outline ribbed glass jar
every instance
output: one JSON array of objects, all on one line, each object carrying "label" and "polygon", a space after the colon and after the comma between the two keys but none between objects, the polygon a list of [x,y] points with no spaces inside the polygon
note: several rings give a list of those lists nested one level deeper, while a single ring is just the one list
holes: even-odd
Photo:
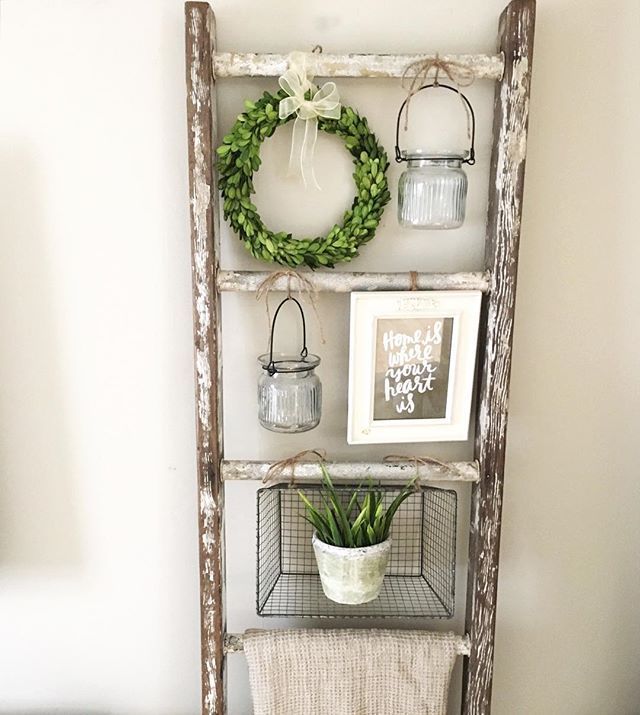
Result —
[{"label": "ribbed glass jar", "polygon": [[258,381],[258,414],[260,423],[264,428],[276,432],[296,433],[311,430],[319,424],[321,415],[322,393],[321,383],[314,370],[320,364],[320,357],[311,354],[304,358],[282,354],[273,355],[273,367],[276,371],[271,374],[269,368],[271,363],[269,354],[263,354],[258,359],[262,373]]},{"label": "ribbed glass jar", "polygon": [[408,166],[400,177],[398,189],[398,220],[403,227],[419,229],[452,229],[460,227],[464,223],[467,191],[467,177],[461,166],[463,157],[459,155],[443,155],[435,157],[417,151],[407,154]]}]

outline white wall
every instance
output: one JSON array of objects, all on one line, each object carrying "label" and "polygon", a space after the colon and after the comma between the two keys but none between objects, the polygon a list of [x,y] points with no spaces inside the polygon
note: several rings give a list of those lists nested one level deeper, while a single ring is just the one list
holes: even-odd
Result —
[{"label": "white wall", "polygon": [[[2,1],[0,9],[0,712],[187,715],[199,709],[198,584],[185,127],[182,3],[175,0]],[[633,279],[639,260],[632,177],[639,154],[635,118],[640,102],[634,67],[640,11],[634,0],[611,2],[605,12],[597,0],[540,0],[514,360],[493,712],[544,715],[637,714],[640,695],[635,664],[640,654],[638,551],[638,483],[633,441],[640,423],[638,293]],[[287,51],[322,44],[327,51],[490,51],[502,0],[404,0],[394,3],[223,0],[216,5],[220,49]],[[304,446],[324,445],[336,456],[365,454],[345,445],[346,298],[323,296],[321,313],[328,341],[322,346],[314,323],[311,337],[322,356],[327,401],[322,426],[308,437],[274,437],[254,425],[254,358],[266,340],[264,310],[252,297],[226,296],[224,325],[244,324],[225,344],[226,391],[235,397],[226,415],[228,457],[282,456]],[[460,232],[429,237],[399,231],[390,207],[379,235],[352,268],[473,269],[481,264],[492,87],[480,81],[469,90],[480,117],[479,163],[472,171],[469,221]],[[272,225],[320,232],[352,193],[348,166],[340,145],[323,136],[318,146],[321,195],[287,218],[281,200],[300,207],[304,195],[282,179],[288,137],[284,131],[264,146],[265,168],[258,199]],[[265,625],[254,614],[253,514],[255,485],[228,488],[230,628]],[[395,82],[339,82],[343,98],[366,114],[388,150],[392,148],[393,113],[403,95]],[[274,84],[269,81],[232,81],[220,88],[222,127],[228,129],[243,100]],[[242,655],[230,659],[231,715],[250,713]],[[229,232],[224,235],[224,266],[255,267]],[[468,455],[468,444],[430,450],[446,458]],[[424,128],[424,107],[416,110],[414,127]],[[464,538],[458,591],[464,592]],[[461,607],[453,627],[462,630]]]}]

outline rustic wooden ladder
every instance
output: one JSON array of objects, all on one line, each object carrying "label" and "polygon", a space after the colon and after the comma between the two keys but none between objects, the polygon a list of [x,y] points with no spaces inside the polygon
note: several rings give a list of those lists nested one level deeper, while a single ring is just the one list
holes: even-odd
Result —
[{"label": "rustic wooden ladder", "polygon": [[[455,478],[472,483],[466,626],[471,651],[464,664],[462,712],[466,715],[487,715],[490,711],[493,665],[497,583],[511,354],[526,145],[535,12],[535,0],[512,0],[500,17],[497,54],[443,56],[469,67],[477,77],[496,81],[490,185],[487,221],[485,271],[476,273],[419,274],[417,286],[421,289],[478,289],[484,292],[481,324],[478,391],[474,461],[422,468],[427,479],[449,481]],[[185,3],[188,136],[197,419],[197,457],[200,494],[199,513],[201,607],[202,713],[220,715],[226,712],[225,683],[225,653],[242,648],[241,637],[226,633],[225,614],[224,480],[232,479],[261,479],[270,463],[223,460],[220,293],[229,290],[255,291],[267,273],[220,271],[218,192],[213,160],[216,144],[216,80],[226,77],[259,76],[277,77],[286,70],[287,59],[285,55],[216,53],[214,14],[206,1]],[[316,77],[400,77],[405,66],[418,57],[410,55],[312,55]],[[401,290],[411,287],[408,274],[316,272],[314,282],[320,291]],[[345,463],[332,465],[338,478],[365,473],[387,480],[404,479],[406,474],[397,467],[380,464]],[[310,478],[319,474],[310,464],[300,476]]]}]

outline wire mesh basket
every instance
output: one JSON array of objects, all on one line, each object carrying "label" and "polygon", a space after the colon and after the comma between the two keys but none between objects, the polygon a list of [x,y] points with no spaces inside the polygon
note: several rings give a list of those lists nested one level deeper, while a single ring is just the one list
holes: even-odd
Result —
[{"label": "wire mesh basket", "polygon": [[[258,490],[257,591],[257,614],[263,616],[334,617],[411,617],[450,618],[454,615],[456,542],[457,495],[455,491],[421,486],[398,508],[391,531],[392,545],[389,564],[380,596],[372,602],[360,605],[342,605],[329,600],[323,592],[312,546],[312,527],[304,518],[305,510],[296,490],[286,484]],[[313,505],[322,504],[320,485],[305,485],[302,489]],[[375,487],[382,491],[386,508],[400,491],[397,487]],[[354,486],[336,486],[339,498],[346,504],[354,490]]]}]

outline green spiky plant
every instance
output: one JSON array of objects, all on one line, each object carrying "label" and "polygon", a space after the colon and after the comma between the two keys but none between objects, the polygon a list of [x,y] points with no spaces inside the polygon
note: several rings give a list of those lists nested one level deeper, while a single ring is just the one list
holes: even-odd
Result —
[{"label": "green spiky plant", "polygon": [[322,462],[320,466],[323,475],[321,496],[324,507],[315,507],[303,492],[298,490],[299,495],[305,506],[305,518],[314,528],[319,539],[327,544],[339,547],[350,548],[366,547],[381,543],[388,539],[393,519],[400,505],[414,492],[415,478],[410,481],[394,499],[385,511],[383,503],[383,492],[372,485],[356,488],[350,496],[346,508],[342,503],[325,466]]}]

